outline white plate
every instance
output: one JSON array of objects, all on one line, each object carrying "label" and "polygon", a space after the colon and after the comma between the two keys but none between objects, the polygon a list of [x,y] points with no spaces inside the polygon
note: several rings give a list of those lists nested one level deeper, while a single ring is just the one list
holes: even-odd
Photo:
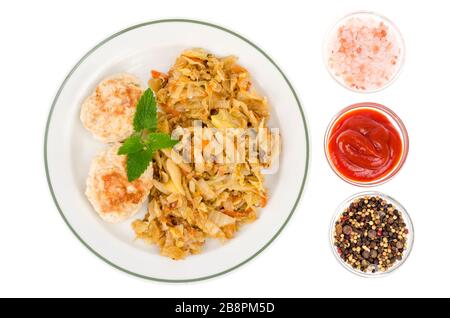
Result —
[{"label": "white plate", "polygon": [[[55,98],[47,122],[44,153],[48,182],[56,205],[66,223],[80,241],[95,254],[112,266],[136,276],[161,281],[182,282],[206,279],[231,271],[252,259],[268,246],[279,234],[291,217],[300,199],[307,176],[309,157],[309,145],[307,125],[299,100],[291,84],[281,70],[265,52],[243,37],[222,27],[199,21],[175,19],[153,21],[128,28],[104,40],[90,51],[76,64],[62,84]],[[239,57],[239,63],[248,69],[258,90],[267,97],[271,106],[271,127],[279,127],[282,135],[282,152],[278,173],[266,176],[266,184],[269,189],[269,200],[267,206],[261,210],[259,219],[253,223],[245,226],[238,232],[235,238],[224,244],[209,239],[202,253],[180,261],[175,261],[159,255],[157,248],[135,240],[130,224],[132,220],[116,225],[107,224],[99,218],[84,195],[86,178],[91,158],[106,145],[97,142],[83,127],[79,119],[80,105],[100,80],[111,74],[125,72],[135,74],[146,84],[151,69],[167,71],[181,51],[193,47],[202,47],[220,56],[233,54]],[[134,219],[144,215],[144,209]]]}]

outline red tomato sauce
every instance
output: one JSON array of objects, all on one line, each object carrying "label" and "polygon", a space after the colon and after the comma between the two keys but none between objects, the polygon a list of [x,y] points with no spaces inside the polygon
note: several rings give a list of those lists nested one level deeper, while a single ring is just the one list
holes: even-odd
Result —
[{"label": "red tomato sauce", "polygon": [[328,151],[331,161],[336,169],[345,177],[354,181],[361,182],[371,182],[382,178],[389,174],[397,165],[401,159],[403,150],[402,140],[399,132],[390,121],[387,116],[380,112],[372,109],[363,108],[350,111],[341,116],[335,123],[330,132],[328,142]]}]

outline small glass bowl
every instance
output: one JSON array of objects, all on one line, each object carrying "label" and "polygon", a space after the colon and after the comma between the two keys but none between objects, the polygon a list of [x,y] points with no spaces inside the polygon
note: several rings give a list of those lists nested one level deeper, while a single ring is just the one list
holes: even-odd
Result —
[{"label": "small glass bowl", "polygon": [[[350,184],[362,187],[369,187],[382,184],[390,180],[398,173],[405,163],[409,149],[409,137],[405,126],[400,118],[389,108],[380,104],[369,102],[364,102],[351,105],[343,109],[337,114],[332,119],[326,130],[324,141],[324,148],[326,157],[329,164],[333,171],[342,179]],[[381,178],[366,182],[364,181],[352,180],[341,173],[334,165],[331,159],[328,149],[329,138],[334,126],[342,116],[348,113],[360,109],[369,109],[377,111],[381,113],[388,118],[393,125],[398,131],[400,135],[402,143],[402,155],[396,166],[387,174]]]},{"label": "small glass bowl", "polygon": [[[404,206],[400,204],[397,200],[383,193],[374,191],[365,191],[353,195],[342,202],[337,208],[330,225],[329,234],[330,246],[335,257],[344,268],[356,275],[363,277],[382,277],[391,273],[400,267],[407,259],[413,247],[414,239],[414,228],[411,219]],[[402,260],[395,262],[394,265],[384,272],[380,271],[373,273],[369,272],[365,272],[355,269],[347,263],[340,257],[334,244],[335,223],[347,207],[349,207],[352,202],[357,199],[366,196],[372,196],[379,197],[391,204],[400,212],[408,230],[407,243],[407,248],[403,254]]]},{"label": "small glass bowl", "polygon": [[[342,86],[354,92],[361,93],[372,93],[380,91],[391,85],[398,77],[403,67],[405,58],[405,43],[402,35],[395,24],[387,18],[377,13],[369,11],[357,11],[346,15],[337,21],[327,34],[323,44],[323,60],[327,70],[334,80]],[[365,90],[357,89],[346,84],[340,76],[336,75],[330,67],[328,63],[329,52],[333,37],[336,33],[338,28],[348,20],[355,17],[369,17],[377,21],[383,22],[393,33],[395,38],[397,39],[400,50],[400,56],[398,57],[398,61],[396,69],[389,80],[379,87],[374,89],[369,89]]]}]

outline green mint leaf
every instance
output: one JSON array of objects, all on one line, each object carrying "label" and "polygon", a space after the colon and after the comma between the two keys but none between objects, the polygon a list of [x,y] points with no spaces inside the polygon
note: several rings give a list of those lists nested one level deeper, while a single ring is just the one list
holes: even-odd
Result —
[{"label": "green mint leaf", "polygon": [[136,112],[134,116],[133,126],[135,131],[138,132],[144,129],[147,129],[151,131],[155,131],[157,127],[157,109],[156,102],[152,89],[148,88],[139,99],[136,109]]},{"label": "green mint leaf", "polygon": [[134,153],[129,153],[127,156],[127,161],[126,166],[128,181],[133,181],[139,178],[145,171],[148,167],[152,159],[153,155],[153,150],[149,147]]},{"label": "green mint leaf", "polygon": [[167,148],[171,148],[177,144],[180,141],[171,139],[171,136],[165,133],[150,133],[148,136],[148,143],[151,148],[156,151],[157,150]]},{"label": "green mint leaf", "polygon": [[130,154],[138,152],[142,150],[143,150],[144,146],[141,141],[141,136],[136,134],[131,136],[125,140],[121,147],[119,148],[118,153],[120,155]]}]

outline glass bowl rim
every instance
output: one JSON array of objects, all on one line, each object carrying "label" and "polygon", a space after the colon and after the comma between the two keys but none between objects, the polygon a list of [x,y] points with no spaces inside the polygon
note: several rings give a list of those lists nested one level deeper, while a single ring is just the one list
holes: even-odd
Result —
[{"label": "glass bowl rim", "polygon": [[[378,191],[362,191],[348,197],[340,203],[333,214],[329,228],[329,241],[332,252],[338,262],[348,271],[356,275],[367,278],[375,278],[384,277],[394,272],[403,265],[408,258],[414,245],[414,226],[411,218],[405,207],[398,201],[389,195]],[[375,272],[377,273],[363,272],[353,268],[349,265],[340,257],[334,244],[334,229],[337,218],[342,214],[344,209],[352,203],[356,199],[365,196],[378,196],[383,199],[392,204],[401,212],[404,221],[408,230],[408,239],[407,237],[408,247],[403,255],[402,260],[398,261],[385,272]]]},{"label": "glass bowl rim", "polygon": [[[369,11],[362,10],[358,11],[353,11],[343,16],[336,21],[328,30],[322,44],[322,59],[324,64],[327,71],[334,80],[341,86],[353,92],[364,94],[369,94],[378,92],[390,86],[399,76],[403,69],[405,61],[406,51],[406,47],[404,39],[402,34],[396,24],[389,19],[385,16],[374,11]],[[336,28],[343,22],[353,16],[357,16],[358,15],[370,15],[387,23],[387,25],[391,26],[394,31],[394,33],[398,35],[399,42],[399,46],[401,49],[399,60],[400,62],[392,77],[385,84],[378,88],[369,90],[359,90],[351,87],[347,85],[338,78],[332,71],[329,66],[327,62],[327,50],[330,38]]]},{"label": "glass bowl rim", "polygon": [[[360,102],[347,106],[334,115],[327,127],[324,138],[324,149],[326,158],[329,165],[335,174],[343,180],[350,184],[361,187],[370,187],[383,184],[387,182],[397,175],[406,161],[409,151],[409,136],[405,125],[398,115],[391,109],[381,104],[372,102]],[[366,182],[354,180],[345,176],[341,173],[338,170],[333,164],[328,151],[328,144],[331,131],[338,120],[344,115],[359,109],[370,109],[378,111],[395,122],[399,129],[397,129],[400,135],[402,142],[402,155],[399,161],[393,169],[387,174],[381,178]]]}]

